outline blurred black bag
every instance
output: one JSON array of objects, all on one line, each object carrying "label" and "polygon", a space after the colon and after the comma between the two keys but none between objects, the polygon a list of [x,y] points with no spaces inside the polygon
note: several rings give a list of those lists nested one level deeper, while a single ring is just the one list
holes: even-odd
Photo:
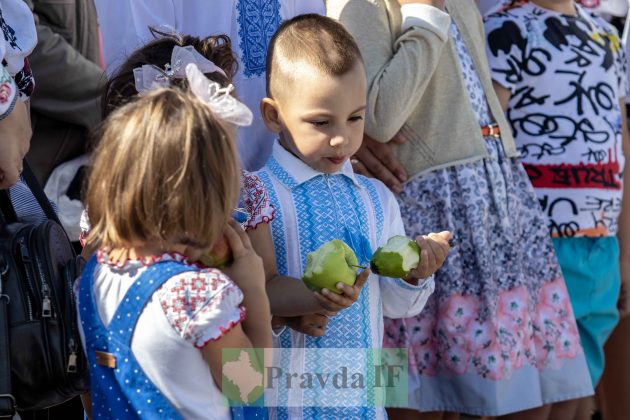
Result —
[{"label": "blurred black bag", "polygon": [[17,410],[36,410],[59,404],[89,390],[89,374],[86,360],[81,344],[75,302],[72,290],[74,280],[79,276],[83,266],[81,258],[77,256],[51,205],[25,162],[23,178],[49,219],[40,225],[19,222],[6,190],[0,190],[0,417],[11,417]]}]

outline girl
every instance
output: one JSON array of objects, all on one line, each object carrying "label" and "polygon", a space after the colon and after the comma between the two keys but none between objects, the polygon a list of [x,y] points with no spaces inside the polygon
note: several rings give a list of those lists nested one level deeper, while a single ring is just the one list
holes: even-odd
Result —
[{"label": "girl", "polygon": [[497,416],[513,413],[512,418],[570,418],[558,404],[552,412],[550,404],[593,393],[569,299],[535,194],[517,155],[510,129],[493,90],[485,57],[483,26],[475,2],[455,0],[329,0],[329,14],[340,19],[355,36],[366,61],[369,89],[365,132],[377,140],[366,139],[356,158],[371,168],[372,149],[395,153],[409,177],[400,194],[401,212],[409,233],[449,229],[459,241],[436,276],[436,289],[423,312],[411,319],[386,321],[386,346],[410,348],[409,410],[391,410],[394,418],[443,418],[447,412]]},{"label": "girl", "polygon": [[[168,88],[149,93],[113,112],[101,129],[88,184],[87,197],[92,227],[88,240],[100,248],[86,268],[79,286],[79,315],[90,367],[93,416],[136,418],[158,416],[168,418],[230,418],[228,408],[222,403],[220,393],[222,348],[266,348],[271,346],[270,319],[262,261],[255,253],[247,236],[230,217],[237,201],[240,175],[233,132],[223,111],[236,101],[225,92],[217,98],[197,97],[184,89]],[[234,261],[226,271],[200,267],[196,262],[201,255],[209,251],[223,233],[233,253]],[[218,89],[217,85],[205,80],[206,89]]]}]

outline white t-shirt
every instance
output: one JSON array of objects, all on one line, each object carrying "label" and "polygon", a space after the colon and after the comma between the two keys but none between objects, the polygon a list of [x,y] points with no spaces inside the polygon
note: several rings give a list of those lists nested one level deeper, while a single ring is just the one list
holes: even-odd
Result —
[{"label": "white t-shirt", "polygon": [[487,54],[493,79],[512,92],[507,114],[523,163],[538,194],[541,205],[549,220],[550,233],[554,236],[612,236],[617,233],[622,193],[621,173],[624,167],[624,156],[622,150],[620,99],[626,95],[626,60],[616,29],[600,18],[576,5],[578,16],[570,16],[542,8],[531,2],[487,17],[485,23],[487,38]]},{"label": "white t-shirt", "polygon": [[238,135],[238,150],[244,168],[251,171],[260,168],[269,156],[275,136],[265,126],[259,111],[260,100],[265,96],[265,71],[267,44],[281,22],[301,14],[310,13],[325,14],[324,0],[272,0],[268,1],[248,0],[95,0],[103,41],[104,54],[107,73],[111,74],[125,59],[128,55],[152,38],[148,26],[165,25],[181,33],[201,37],[212,35],[227,34],[231,39],[235,54],[239,60],[239,70],[233,81],[239,97],[254,113],[254,122],[250,127],[240,128]]},{"label": "white t-shirt", "polygon": [[[227,420],[231,418],[230,411],[220,391],[215,384],[210,370],[202,355],[201,348],[210,341],[219,339],[246,316],[244,310],[240,305],[244,297],[241,290],[226,276],[216,269],[204,269],[199,272],[182,273],[169,279],[156,291],[138,319],[132,341],[131,348],[138,362],[148,377],[185,419],[207,419]],[[105,326],[109,324],[128,289],[147,267],[146,262],[128,261],[118,266],[108,261],[107,254],[98,252],[99,263],[94,274],[94,295],[99,315]],[[166,254],[153,260],[184,260],[183,256]],[[85,346],[85,339],[81,330],[82,341]]]}]

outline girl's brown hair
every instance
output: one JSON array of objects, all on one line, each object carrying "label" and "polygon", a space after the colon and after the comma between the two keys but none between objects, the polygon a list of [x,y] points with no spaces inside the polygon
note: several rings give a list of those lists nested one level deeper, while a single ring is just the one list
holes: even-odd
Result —
[{"label": "girl's brown hair", "polygon": [[[154,28],[150,28],[151,33],[156,39],[150,42],[133,53],[128,58],[117,70],[112,76],[106,85],[104,94],[102,98],[102,110],[103,118],[107,117],[111,112],[137,95],[134,78],[133,70],[144,65],[153,65],[164,70],[164,65],[170,63],[172,51],[175,46],[193,46],[202,56],[211,61],[225,72],[225,76],[218,72],[209,73],[205,76],[225,87],[230,83],[238,68],[237,60],[232,51],[230,38],[226,35],[210,36],[202,39],[194,36],[163,32]],[[187,81],[183,79],[172,79],[172,85],[187,86]]]},{"label": "girl's brown hair", "polygon": [[87,189],[87,200],[92,228],[87,241],[99,247],[126,247],[150,244],[167,250],[174,245],[188,245],[202,250],[211,246],[220,236],[237,202],[240,176],[234,139],[230,130],[217,121],[208,107],[187,90],[177,87],[170,87],[139,96],[127,104],[113,111],[100,129]]}]

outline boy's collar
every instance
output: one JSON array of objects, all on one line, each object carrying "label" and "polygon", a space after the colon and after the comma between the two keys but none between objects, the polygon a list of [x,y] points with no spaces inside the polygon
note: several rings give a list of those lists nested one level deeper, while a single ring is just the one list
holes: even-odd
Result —
[{"label": "boy's collar", "polygon": [[[272,156],[278,163],[293,179],[297,185],[299,185],[321,175],[325,175],[325,173],[312,168],[297,157],[288,151],[276,140],[274,143],[272,151]],[[347,160],[343,165],[341,170],[329,175],[343,175],[349,178],[357,187],[361,187],[353,170],[350,160]]]}]

